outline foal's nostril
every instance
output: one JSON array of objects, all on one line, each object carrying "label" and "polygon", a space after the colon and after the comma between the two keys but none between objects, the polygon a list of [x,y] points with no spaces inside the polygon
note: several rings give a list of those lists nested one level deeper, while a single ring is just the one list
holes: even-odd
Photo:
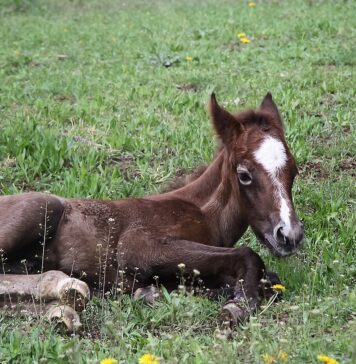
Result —
[{"label": "foal's nostril", "polygon": [[295,247],[299,245],[299,243],[303,240],[304,234],[304,230],[302,226],[299,224],[302,224],[298,222],[298,223],[292,226],[288,227],[284,224],[280,223],[276,225],[273,231],[273,236],[276,242],[290,249]]},{"label": "foal's nostril", "polygon": [[279,227],[276,231],[276,237],[275,235],[276,240],[283,240],[284,238],[284,236],[282,232],[282,227]]},{"label": "foal's nostril", "polygon": [[283,243],[284,241],[284,244],[289,245],[290,243],[290,241],[288,237],[284,235],[283,231],[283,227],[278,227],[280,228],[276,229],[275,235],[275,239],[278,241]]}]

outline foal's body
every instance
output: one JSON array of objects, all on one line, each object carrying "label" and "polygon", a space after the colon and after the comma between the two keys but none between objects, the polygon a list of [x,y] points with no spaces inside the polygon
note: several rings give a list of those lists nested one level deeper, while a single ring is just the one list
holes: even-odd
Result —
[{"label": "foal's body", "polygon": [[[81,277],[93,288],[103,293],[109,290],[123,289],[128,292],[153,283],[159,276],[159,282],[168,286],[176,285],[177,265],[184,262],[186,274],[197,270],[206,287],[213,289],[229,286],[234,288],[233,296],[239,300],[243,295],[255,307],[258,301],[260,281],[264,274],[264,264],[257,254],[248,248],[232,248],[233,244],[238,240],[250,225],[256,234],[277,255],[288,255],[296,250],[303,237],[303,229],[294,212],[291,196],[291,188],[296,169],[293,159],[284,140],[283,130],[278,111],[269,93],[265,98],[259,112],[252,111],[234,116],[220,108],[213,95],[210,105],[210,109],[214,125],[223,145],[218,155],[201,176],[181,188],[167,193],[144,198],[107,201],[69,199],[41,193],[34,193],[0,197],[0,247],[7,258],[5,275],[0,278],[0,294],[11,295],[19,292],[18,284],[22,283],[21,289],[25,294],[67,302],[68,298],[64,291],[68,292],[73,284],[77,287],[74,291],[85,299],[88,295],[86,288],[77,280],[68,280],[67,275]],[[45,290],[41,273],[47,271],[55,284]],[[13,273],[31,273],[26,276],[18,276]],[[240,278],[244,280],[243,287],[239,282]],[[56,277],[53,271],[60,271]]]},{"label": "foal's body", "polygon": [[[115,201],[108,201],[69,199],[47,194],[35,192],[13,196],[0,196],[0,220],[3,224],[0,230],[0,237],[8,257],[9,273],[22,273],[25,267],[19,265],[20,261],[26,260],[28,273],[39,273],[43,262],[43,271],[56,270],[79,277],[85,273],[84,280],[97,288],[102,284],[100,273],[105,263],[106,284],[109,290],[114,282],[117,286],[118,269],[125,271],[125,287],[127,291],[153,283],[153,276],[159,276],[161,283],[168,284],[175,280],[178,264],[185,263],[187,271],[199,270],[202,276],[210,276],[209,284],[210,288],[236,284],[236,272],[230,272],[231,280],[227,279],[226,272],[218,272],[228,267],[228,261],[232,259],[238,250],[230,248],[246,230],[248,225],[241,220],[239,224],[229,224],[227,220],[238,221],[238,211],[234,207],[237,201],[229,201],[233,196],[224,195],[224,202],[216,198],[218,191],[223,192],[227,187],[221,177],[211,181],[211,175],[216,176],[221,168],[223,159],[222,151],[199,179],[181,189],[164,194],[135,199],[126,199]],[[45,241],[44,260],[42,255],[43,241]],[[205,254],[211,254],[211,260],[204,258]],[[44,240],[44,229],[48,232]],[[136,283],[131,279],[135,275]],[[214,265],[215,272],[211,272]],[[210,185],[204,188],[209,181]],[[220,273],[225,277],[219,277]]]}]

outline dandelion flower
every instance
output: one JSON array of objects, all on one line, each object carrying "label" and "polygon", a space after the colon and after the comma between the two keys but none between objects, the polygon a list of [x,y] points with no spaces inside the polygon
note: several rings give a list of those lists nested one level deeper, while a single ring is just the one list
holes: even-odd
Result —
[{"label": "dandelion flower", "polygon": [[242,32],[241,33],[237,33],[237,37],[239,38],[244,37],[246,37],[246,33]]},{"label": "dandelion flower", "polygon": [[249,39],[246,37],[241,37],[240,40],[240,42],[246,44],[250,43],[250,39]]},{"label": "dandelion flower", "polygon": [[271,355],[267,353],[262,355],[263,362],[266,364],[272,364],[276,362],[275,357],[271,356]]},{"label": "dandelion flower", "polygon": [[319,360],[326,364],[338,364],[340,363],[336,360],[332,358],[325,355],[318,355],[317,358]]},{"label": "dandelion flower", "polygon": [[153,355],[148,353],[149,354],[144,354],[139,360],[139,364],[160,364],[159,359],[159,358]]},{"label": "dandelion flower", "polygon": [[252,8],[252,7],[256,7],[257,3],[256,5],[256,2],[248,2],[248,6]]},{"label": "dandelion flower", "polygon": [[281,362],[286,363],[288,360],[288,354],[285,352],[280,350],[278,354],[278,358]]},{"label": "dandelion flower", "polygon": [[276,284],[272,286],[272,288],[280,292],[284,292],[286,291],[286,287],[281,284]]},{"label": "dandelion flower", "polygon": [[191,62],[193,59],[193,57],[189,56],[187,56],[186,59],[186,61]]},{"label": "dandelion flower", "polygon": [[106,358],[102,360],[101,359],[100,364],[115,364],[119,362],[114,358]]}]

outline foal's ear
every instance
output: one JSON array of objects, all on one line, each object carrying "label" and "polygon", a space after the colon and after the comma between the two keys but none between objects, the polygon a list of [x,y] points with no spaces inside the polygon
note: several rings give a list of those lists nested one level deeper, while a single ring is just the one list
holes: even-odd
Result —
[{"label": "foal's ear", "polygon": [[268,112],[279,121],[282,125],[283,126],[282,120],[278,109],[274,101],[273,100],[272,95],[269,91],[264,98],[261,104],[260,109]]},{"label": "foal's ear", "polygon": [[218,135],[224,144],[228,143],[231,138],[236,132],[240,132],[242,127],[238,121],[227,111],[218,105],[214,92],[213,94],[212,92],[209,104],[209,111],[212,119],[213,125]]}]

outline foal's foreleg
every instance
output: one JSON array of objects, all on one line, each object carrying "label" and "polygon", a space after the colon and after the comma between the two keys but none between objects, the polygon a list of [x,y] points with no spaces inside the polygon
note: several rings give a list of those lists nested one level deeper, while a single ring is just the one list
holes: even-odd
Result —
[{"label": "foal's foreleg", "polygon": [[246,247],[243,247],[238,249],[243,257],[244,265],[244,273],[242,277],[238,279],[236,286],[235,285],[234,297],[223,306],[220,315],[220,321],[228,326],[235,325],[241,322],[244,322],[251,313],[256,311],[263,297],[263,292],[261,292],[261,280],[265,274],[265,266],[260,256],[251,249]]},{"label": "foal's foreleg", "polygon": [[142,276],[158,276],[161,284],[170,286],[177,281],[178,265],[183,262],[185,273],[193,275],[195,270],[199,271],[200,277],[203,281],[206,288],[213,290],[229,287],[233,289],[234,305],[240,308],[240,313],[232,317],[236,322],[244,319],[259,305],[259,284],[265,268],[262,259],[248,247],[236,249],[230,248],[214,247],[186,240],[175,240],[167,239],[160,241],[149,239],[149,233],[140,241],[139,236],[135,235],[135,241],[130,243],[130,249],[125,252],[127,267],[142,267]]}]

